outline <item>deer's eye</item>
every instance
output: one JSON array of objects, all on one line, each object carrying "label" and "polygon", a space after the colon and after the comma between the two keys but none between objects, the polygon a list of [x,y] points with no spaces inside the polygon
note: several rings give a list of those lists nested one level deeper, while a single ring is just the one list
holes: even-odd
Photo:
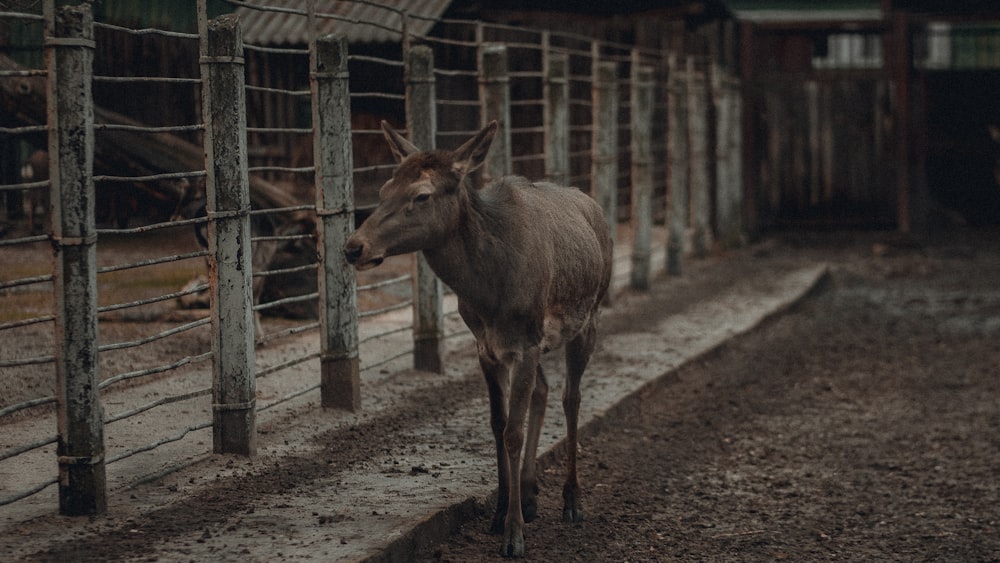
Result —
[{"label": "deer's eye", "polygon": [[413,200],[415,203],[419,203],[428,201],[430,198],[430,194],[428,193],[421,193],[417,195],[416,195]]}]

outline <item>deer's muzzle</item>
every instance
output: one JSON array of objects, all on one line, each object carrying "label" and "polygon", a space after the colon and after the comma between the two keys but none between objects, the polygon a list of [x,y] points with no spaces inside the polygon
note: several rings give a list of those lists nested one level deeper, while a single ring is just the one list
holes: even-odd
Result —
[{"label": "deer's muzzle", "polygon": [[352,240],[349,240],[345,246],[344,251],[344,255],[346,260],[349,264],[354,265],[356,269],[361,270],[372,268],[381,264],[384,260],[384,256],[365,257],[365,247],[363,243]]}]

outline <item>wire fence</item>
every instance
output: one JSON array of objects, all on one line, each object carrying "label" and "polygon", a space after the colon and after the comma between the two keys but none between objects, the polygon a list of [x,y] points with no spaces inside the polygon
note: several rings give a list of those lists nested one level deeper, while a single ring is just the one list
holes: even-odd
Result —
[{"label": "wire fence", "polygon": [[[651,254],[660,251],[672,272],[680,273],[682,256],[739,235],[740,175],[737,82],[706,62],[565,33],[459,20],[441,20],[425,35],[410,32],[415,16],[368,3],[370,21],[323,13],[313,1],[296,8],[229,2],[244,15],[262,10],[298,21],[310,34],[303,45],[277,47],[227,28],[225,18],[209,19],[205,1],[197,2],[198,33],[129,28],[89,19],[86,9],[45,6],[44,15],[0,11],[0,19],[40,23],[38,43],[52,51],[48,68],[25,68],[6,59],[0,78],[4,92],[28,92],[20,122],[0,129],[25,164],[18,180],[0,187],[20,226],[0,247],[5,267],[0,279],[0,426],[0,475],[21,475],[0,482],[0,506],[32,498],[56,484],[62,514],[98,513],[105,508],[107,482],[120,483],[191,462],[193,451],[254,454],[257,415],[303,400],[329,407],[361,408],[360,385],[407,366],[439,366],[447,344],[465,335],[454,302],[411,256],[355,279],[340,253],[343,239],[377,202],[377,190],[394,168],[379,127],[381,119],[444,148],[453,148],[494,117],[504,129],[489,169],[578,186],[600,202],[632,250],[616,257],[617,271],[639,290],[649,283]],[[368,48],[318,34],[331,22],[395,34],[397,42]],[[180,61],[132,67],[107,58],[123,46],[142,43],[146,58],[183,53]],[[71,111],[44,97],[49,82],[54,92],[85,102]],[[417,77],[412,57],[427,52],[431,74]],[[414,107],[430,82],[434,90],[426,109]],[[74,16],[82,23],[80,37],[63,21]],[[415,117],[421,112],[435,117],[428,126]],[[670,234],[652,239],[654,223]],[[77,78],[68,68],[93,68]],[[503,68],[488,70],[495,53]],[[70,146],[75,133],[90,141]],[[60,473],[48,474],[54,456]]]}]

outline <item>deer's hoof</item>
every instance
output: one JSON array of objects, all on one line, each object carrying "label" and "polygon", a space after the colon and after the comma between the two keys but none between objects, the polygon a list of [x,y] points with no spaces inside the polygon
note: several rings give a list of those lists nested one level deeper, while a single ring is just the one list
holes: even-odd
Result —
[{"label": "deer's hoof", "polygon": [[563,493],[564,502],[563,515],[563,521],[568,522],[577,523],[582,522],[584,518],[579,488],[573,485],[565,485]]},{"label": "deer's hoof", "polygon": [[539,490],[537,484],[533,483],[522,483],[522,489],[521,510],[524,522],[531,522],[536,519],[538,510],[537,495]]},{"label": "deer's hoof", "polygon": [[535,520],[537,516],[537,500],[533,497],[522,502],[522,514],[524,522],[531,522]]},{"label": "deer's hoof", "polygon": [[501,549],[501,556],[503,557],[520,558],[525,556],[525,544],[523,534],[519,531],[515,532],[506,532]]},{"label": "deer's hoof", "polygon": [[584,517],[582,509],[579,507],[564,507],[563,514],[563,521],[573,523],[579,523],[583,521]]}]

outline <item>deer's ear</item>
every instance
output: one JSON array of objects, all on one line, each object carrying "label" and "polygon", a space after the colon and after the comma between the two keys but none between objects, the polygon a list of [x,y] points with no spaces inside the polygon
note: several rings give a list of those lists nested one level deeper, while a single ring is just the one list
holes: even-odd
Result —
[{"label": "deer's ear", "polygon": [[1000,126],[994,125],[992,124],[988,126],[988,130],[992,138],[995,142],[1000,143]]},{"label": "deer's ear", "polygon": [[416,146],[406,139],[390,126],[384,119],[381,123],[383,133],[397,162],[402,162],[408,156],[415,153],[422,152]]},{"label": "deer's ear", "polygon": [[473,137],[453,152],[453,166],[462,175],[467,175],[480,168],[483,164],[498,128],[498,122],[493,120]]}]

